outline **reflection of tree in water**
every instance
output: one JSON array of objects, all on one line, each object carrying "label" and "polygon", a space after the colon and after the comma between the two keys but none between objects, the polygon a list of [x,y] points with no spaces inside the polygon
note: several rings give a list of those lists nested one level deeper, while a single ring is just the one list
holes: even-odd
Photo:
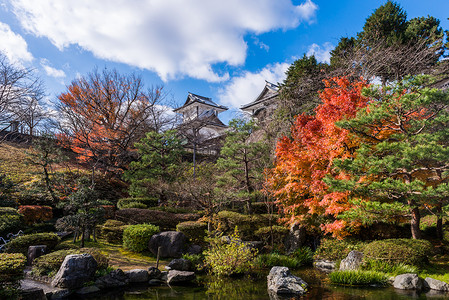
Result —
[{"label": "reflection of tree in water", "polygon": [[235,278],[211,278],[204,283],[206,289],[206,294],[209,296],[208,299],[243,299],[247,300],[252,299],[267,299],[266,281],[261,278],[256,278],[249,276],[245,276],[237,279]]}]

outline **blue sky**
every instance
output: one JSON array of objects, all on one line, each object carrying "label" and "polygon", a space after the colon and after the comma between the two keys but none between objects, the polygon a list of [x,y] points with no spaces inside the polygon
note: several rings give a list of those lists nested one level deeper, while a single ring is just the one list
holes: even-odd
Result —
[{"label": "blue sky", "polygon": [[[238,107],[253,100],[263,88],[264,80],[279,82],[283,80],[286,68],[296,59],[305,54],[314,53],[319,60],[326,61],[341,36],[353,36],[362,29],[365,20],[374,10],[386,1],[374,0],[294,0],[94,0],[0,0],[0,51],[15,63],[34,68],[45,83],[49,100],[56,101],[58,95],[63,92],[73,79],[86,74],[96,68],[114,68],[124,73],[135,72],[141,75],[147,85],[163,85],[173,106],[180,105],[185,101],[188,92],[203,95],[231,108],[222,118],[226,121],[238,113]],[[449,29],[449,0],[403,0],[398,2],[411,18],[430,15],[440,19],[443,29]]]}]

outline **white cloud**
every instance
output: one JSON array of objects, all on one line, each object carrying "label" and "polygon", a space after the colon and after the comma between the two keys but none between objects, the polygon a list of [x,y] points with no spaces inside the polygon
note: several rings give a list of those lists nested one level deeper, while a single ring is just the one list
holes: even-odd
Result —
[{"label": "white cloud", "polygon": [[32,0],[10,0],[16,15],[25,29],[37,36],[46,37],[61,50],[70,45],[78,45],[100,58],[123,63],[154,71],[164,80],[185,76],[212,81],[228,80],[229,75],[216,72],[212,67],[215,63],[226,63],[234,66],[241,65],[245,62],[247,45],[243,37],[247,34],[259,34],[273,30],[295,28],[302,22],[313,22],[318,6],[309,0],[300,5],[294,5],[291,0],[151,0],[105,0],[101,1],[81,0],[40,0],[38,5]]},{"label": "white cloud", "polygon": [[272,65],[268,65],[260,71],[255,73],[250,72],[246,72],[241,76],[232,78],[232,80],[223,89],[219,90],[218,95],[219,102],[225,105],[228,105],[234,108],[237,108],[254,100],[258,96],[265,86],[265,80],[274,83],[282,82],[286,76],[286,72],[290,64],[286,63],[277,63]]},{"label": "white cloud", "polygon": [[66,77],[66,75],[64,71],[59,69],[57,69],[51,66],[50,65],[49,61],[46,59],[41,59],[41,65],[44,70],[48,76],[56,78],[62,78]]},{"label": "white cloud", "polygon": [[316,59],[320,62],[325,62],[330,63],[330,59],[331,55],[330,52],[334,49],[334,45],[328,42],[327,42],[320,46],[319,45],[314,43],[315,44],[310,45],[308,50],[307,55],[308,56],[314,55]]},{"label": "white cloud", "polygon": [[0,52],[2,52],[11,63],[20,65],[22,66],[24,62],[29,62],[33,60],[33,56],[28,50],[28,46],[26,42],[22,36],[13,32],[9,26],[9,25],[0,22],[0,41],[1,39],[0,48]]}]

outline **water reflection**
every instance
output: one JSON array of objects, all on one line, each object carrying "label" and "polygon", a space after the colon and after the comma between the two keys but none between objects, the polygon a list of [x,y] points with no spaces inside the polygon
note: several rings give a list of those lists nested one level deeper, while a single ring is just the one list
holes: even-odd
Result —
[{"label": "water reflection", "polygon": [[327,283],[326,275],[313,269],[306,269],[295,272],[295,275],[299,276],[309,283],[309,292],[305,295],[297,298],[287,297],[274,297],[270,298],[267,291],[266,282],[266,277],[268,270],[253,276],[246,276],[238,278],[230,278],[220,279],[213,276],[208,276],[200,277],[198,281],[198,286],[194,287],[182,287],[184,286],[172,287],[165,286],[157,287],[141,287],[125,290],[112,291],[98,295],[93,295],[89,297],[82,297],[74,296],[70,299],[126,300],[152,300],[169,299],[192,300],[228,300],[232,299],[253,300],[266,299],[277,300],[298,299],[303,300],[307,299],[314,300],[357,300],[361,299],[372,300],[383,300],[430,299],[434,300],[445,299],[449,299],[449,294],[432,291],[425,293],[418,294],[412,291],[405,291],[397,290],[391,287],[385,288],[361,288],[339,287],[333,286]]}]

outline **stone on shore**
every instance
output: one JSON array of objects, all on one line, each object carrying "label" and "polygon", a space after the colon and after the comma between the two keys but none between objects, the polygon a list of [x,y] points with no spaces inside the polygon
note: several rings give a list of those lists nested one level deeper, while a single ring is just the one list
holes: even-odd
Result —
[{"label": "stone on shore", "polygon": [[125,273],[120,269],[115,269],[117,270],[114,270],[108,274],[99,278],[95,281],[95,285],[100,288],[109,288],[122,287],[128,285],[129,281],[129,280]]},{"label": "stone on shore", "polygon": [[425,287],[426,287],[433,290],[442,291],[449,291],[449,284],[445,282],[428,277],[424,280],[424,283]]},{"label": "stone on shore", "polygon": [[268,290],[270,294],[281,295],[301,295],[307,292],[308,284],[300,278],[291,274],[289,269],[286,267],[276,266],[271,269],[267,279]]},{"label": "stone on shore", "polygon": [[413,274],[409,273],[407,274],[403,274],[396,276],[394,282],[393,281],[393,286],[398,289],[409,290],[421,290],[423,287],[423,279],[419,278],[417,274]]},{"label": "stone on shore", "polygon": [[184,284],[189,283],[194,280],[195,280],[196,277],[194,272],[182,271],[175,270],[171,270],[168,272],[167,279],[167,283],[170,284],[174,285],[179,284]]},{"label": "stone on shore", "polygon": [[134,270],[126,271],[125,274],[129,279],[129,283],[145,283],[149,281],[149,275],[147,270],[141,269],[132,269]]},{"label": "stone on shore", "polygon": [[60,287],[70,289],[75,289],[83,287],[84,283],[93,280],[97,267],[97,263],[91,254],[76,254],[74,255],[67,255],[64,260],[59,270],[52,281],[51,285],[55,287]]},{"label": "stone on shore", "polygon": [[181,258],[179,259],[173,259],[168,265],[169,270],[190,271],[194,270],[193,269],[193,265],[192,262],[186,259]]},{"label": "stone on shore", "polygon": [[341,261],[339,270],[341,271],[350,270],[357,270],[361,267],[363,257],[363,253],[358,251],[353,250],[349,253],[347,257]]}]

